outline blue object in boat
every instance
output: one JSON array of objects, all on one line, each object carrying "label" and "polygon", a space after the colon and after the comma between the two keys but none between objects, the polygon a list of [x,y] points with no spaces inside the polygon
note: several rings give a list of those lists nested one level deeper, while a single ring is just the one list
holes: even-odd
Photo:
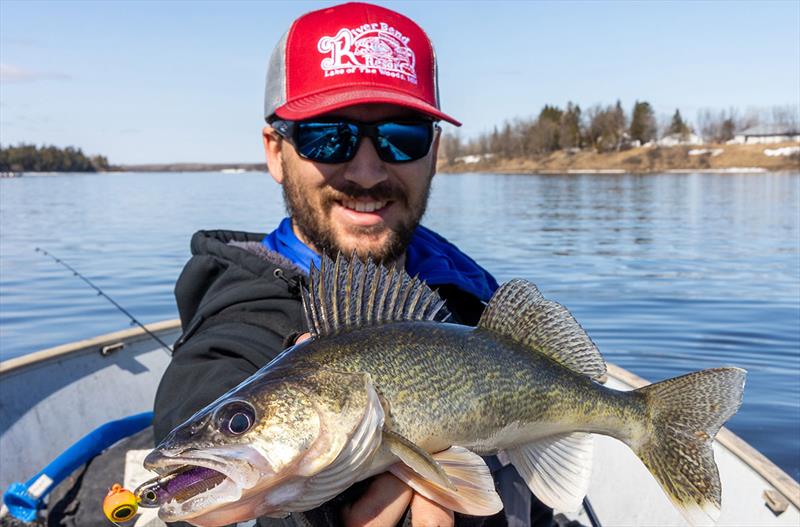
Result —
[{"label": "blue object in boat", "polygon": [[106,423],[100,426],[85,436],[66,450],[37,474],[25,483],[14,482],[3,495],[3,502],[9,513],[17,519],[27,522],[35,521],[39,509],[48,493],[76,469],[118,441],[142,430],[152,423],[153,412],[149,411]]}]

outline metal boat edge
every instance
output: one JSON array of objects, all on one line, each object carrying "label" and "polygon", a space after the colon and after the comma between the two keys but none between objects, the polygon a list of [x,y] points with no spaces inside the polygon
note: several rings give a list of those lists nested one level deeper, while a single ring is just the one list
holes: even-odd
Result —
[{"label": "metal boat edge", "polygon": [[[143,339],[150,338],[143,329],[136,327],[118,331],[49,348],[0,362],[0,380],[6,374],[18,369],[56,359],[75,353],[98,349],[102,352],[103,348],[114,345],[121,342],[130,341],[139,337]],[[180,328],[180,319],[171,319],[144,325],[148,330],[154,333],[160,333],[166,331]]]}]

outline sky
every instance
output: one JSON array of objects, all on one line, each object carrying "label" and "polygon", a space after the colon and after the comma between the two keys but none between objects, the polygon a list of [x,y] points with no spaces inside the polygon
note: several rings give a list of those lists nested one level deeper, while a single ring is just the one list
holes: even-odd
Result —
[{"label": "sky", "polygon": [[[225,163],[262,161],[263,94],[267,60],[277,40],[297,16],[338,2],[174,1],[72,1],[0,0],[0,145],[23,143],[81,147],[85,153],[106,155],[112,164],[188,162]],[[621,101],[628,113],[636,100],[648,100],[662,119],[678,109],[691,122],[699,109],[756,108],[791,105],[800,108],[800,1],[642,1],[558,1],[451,1],[374,1],[411,17],[427,31],[438,53],[441,108],[464,123],[459,132],[465,139],[487,131],[509,119],[535,117],[544,104],[578,103],[582,108]]]}]

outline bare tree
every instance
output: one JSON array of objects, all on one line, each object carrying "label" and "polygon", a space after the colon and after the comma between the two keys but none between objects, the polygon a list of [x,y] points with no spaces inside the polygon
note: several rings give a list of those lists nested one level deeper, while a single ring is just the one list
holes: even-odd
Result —
[{"label": "bare tree", "polygon": [[592,107],[587,111],[588,125],[586,131],[586,135],[589,139],[590,144],[599,152],[606,152],[614,150],[618,150],[622,147],[626,134],[626,118],[620,102],[618,100],[616,105],[604,108],[598,104]]},{"label": "bare tree", "polygon": [[696,119],[699,130],[705,142],[723,143],[733,138],[738,128],[737,122],[739,121],[737,110],[734,107],[727,110],[715,110],[708,108],[704,108],[698,111]]},{"label": "bare tree", "polygon": [[787,131],[794,132],[800,131],[800,107],[793,105],[784,105],[780,106],[774,106],[772,109],[772,124],[783,128]]},{"label": "bare tree", "polygon": [[448,164],[453,164],[457,158],[463,155],[463,147],[459,129],[456,129],[451,132],[450,130],[443,132],[440,142],[440,151]]}]

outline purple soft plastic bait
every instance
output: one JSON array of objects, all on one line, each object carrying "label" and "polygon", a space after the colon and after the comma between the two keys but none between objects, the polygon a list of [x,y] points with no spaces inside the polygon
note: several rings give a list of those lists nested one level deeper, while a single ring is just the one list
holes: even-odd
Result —
[{"label": "purple soft plastic bait", "polygon": [[210,468],[193,466],[183,468],[169,474],[152,479],[139,486],[134,493],[138,499],[140,507],[158,507],[172,499],[181,502],[218,485],[227,477],[223,474]]}]

